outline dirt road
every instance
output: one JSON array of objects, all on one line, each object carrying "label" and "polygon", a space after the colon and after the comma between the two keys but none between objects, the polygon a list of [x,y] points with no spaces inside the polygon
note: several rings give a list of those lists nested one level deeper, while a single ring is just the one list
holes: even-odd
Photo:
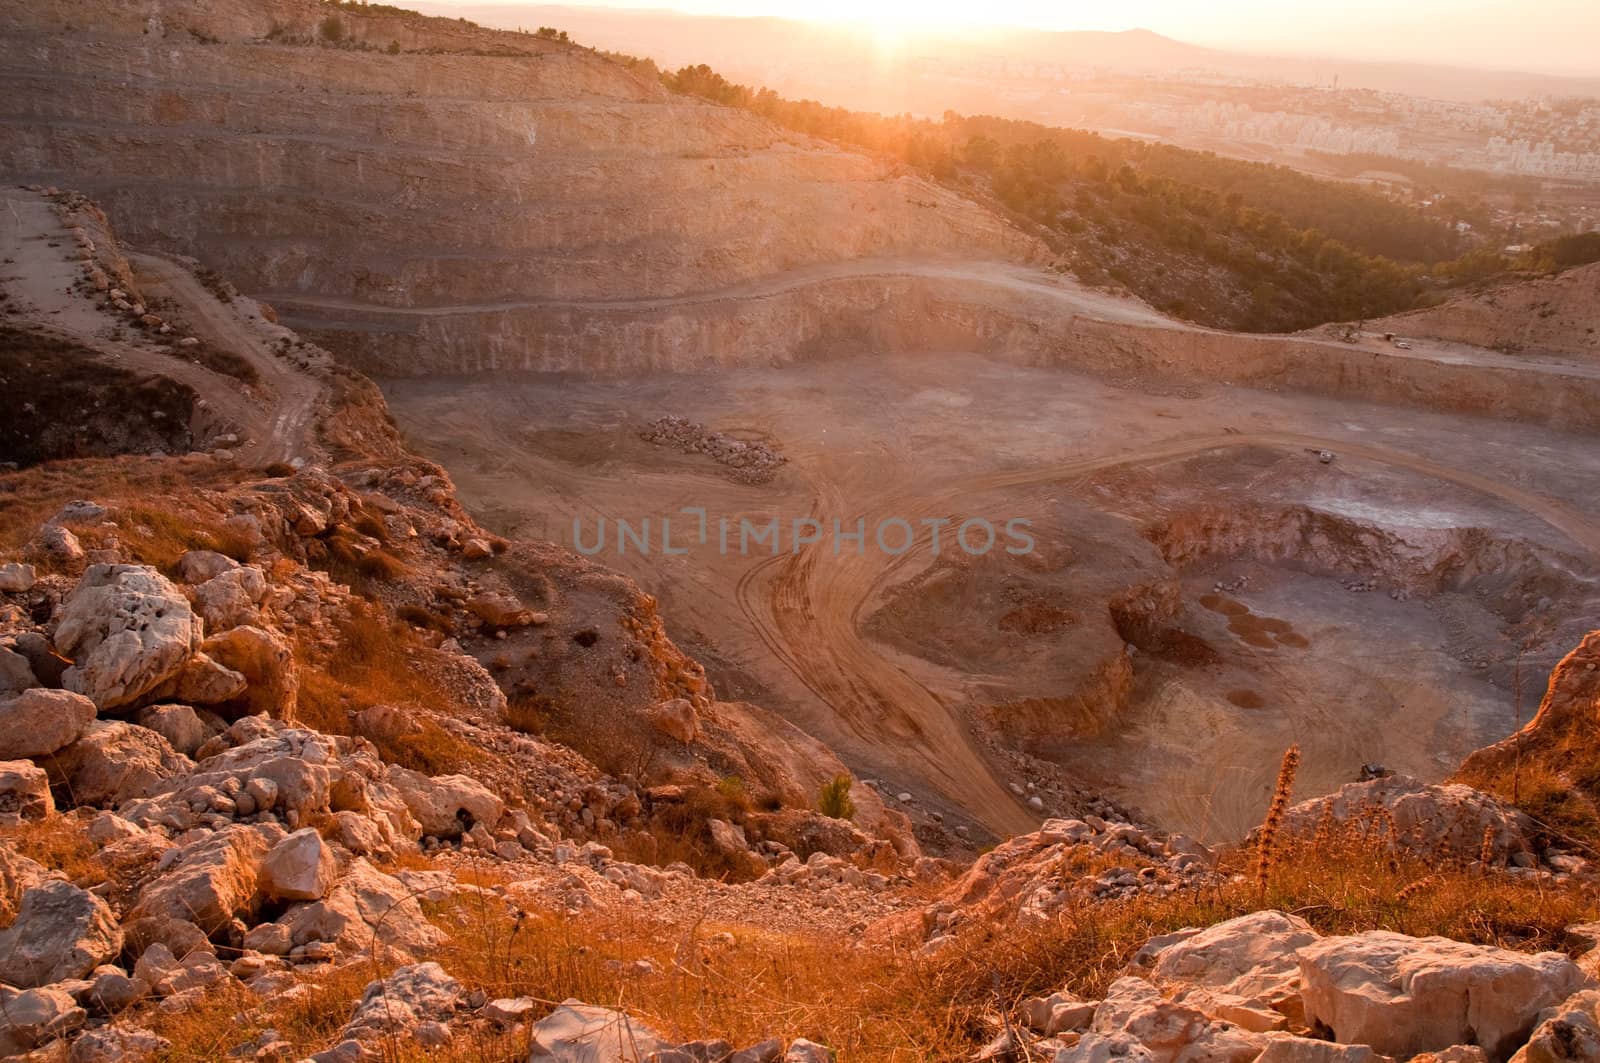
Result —
[{"label": "dirt road", "polygon": [[[973,289],[1041,297],[1050,316],[1083,318],[1151,329],[1222,336],[1231,334],[1170,318],[1131,296],[1098,290],[1063,276],[1032,267],[1001,261],[949,261],[934,259],[866,258],[807,266],[720,289],[660,297],[576,300],[542,299],[418,306],[383,306],[364,300],[309,296],[292,292],[267,292],[264,297],[301,315],[314,317],[317,310],[342,313],[368,312],[405,318],[421,318],[492,314],[522,310],[593,310],[644,314],[726,304],[733,314],[740,303],[841,280],[872,281],[911,277],[958,282]],[[1417,338],[1403,349],[1369,335],[1360,346],[1372,357],[1600,380],[1600,365],[1584,361],[1505,354],[1464,344]],[[1347,353],[1352,345],[1310,333],[1295,336],[1302,343]]]},{"label": "dirt road", "polygon": [[306,454],[311,446],[311,417],[323,389],[320,381],[273,351],[260,315],[238,305],[222,303],[191,274],[176,263],[156,255],[129,253],[128,257],[147,296],[161,294],[178,302],[196,333],[214,345],[245,357],[256,369],[270,393],[270,403],[244,451],[257,463],[288,460]]},{"label": "dirt road", "polygon": [[196,334],[217,348],[237,354],[255,367],[262,384],[254,387],[182,356],[165,337],[144,336],[104,301],[75,291],[82,267],[77,243],[47,197],[17,187],[0,192],[0,258],[7,261],[0,274],[20,319],[89,345],[117,364],[140,372],[168,377],[190,387],[204,404],[207,422],[230,425],[244,440],[236,452],[241,463],[260,465],[309,455],[313,449],[311,417],[323,389],[320,379],[274,353],[272,340],[289,333],[259,317],[252,300],[223,304],[181,266],[155,255],[129,254],[128,259],[147,298],[165,296],[176,304],[172,315],[192,326]]}]

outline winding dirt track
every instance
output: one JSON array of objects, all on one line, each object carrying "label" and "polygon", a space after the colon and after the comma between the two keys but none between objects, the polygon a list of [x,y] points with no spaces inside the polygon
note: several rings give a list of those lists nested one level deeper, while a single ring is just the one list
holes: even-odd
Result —
[{"label": "winding dirt track", "polygon": [[271,350],[271,337],[277,330],[256,318],[245,318],[240,307],[223,304],[186,269],[156,254],[125,254],[147,296],[166,296],[178,304],[182,317],[211,345],[237,354],[255,366],[262,386],[257,390],[171,351],[164,343],[117,339],[126,323],[114,316],[102,301],[77,294],[73,289],[82,268],[72,236],[55,213],[54,205],[42,195],[19,188],[5,189],[0,217],[0,256],[8,260],[4,278],[15,307],[41,326],[88,344],[116,363],[138,371],[168,377],[190,387],[203,400],[210,415],[247,438],[237,455],[244,464],[259,465],[309,455],[313,448],[311,419],[324,385]]},{"label": "winding dirt track", "polygon": [[835,517],[848,529],[863,515],[870,534],[866,550],[855,553],[852,546],[835,553],[830,535],[795,552],[764,559],[743,575],[736,586],[738,604],[771,653],[834,712],[840,724],[864,741],[894,748],[940,791],[1001,835],[1034,829],[1037,821],[996,777],[953,707],[887,658],[860,635],[862,612],[899,570],[933,549],[932,531],[921,530],[910,549],[896,556],[879,551],[869,539],[880,520],[901,518],[920,528],[923,518],[961,518],[962,501],[980,492],[1066,480],[1118,466],[1145,465],[1238,447],[1334,450],[1345,460],[1356,459],[1398,467],[1495,497],[1543,520],[1592,555],[1600,555],[1600,527],[1561,504],[1482,475],[1388,448],[1286,433],[1228,434],[1173,439],[1144,448],[1028,469],[958,478],[932,490],[892,492],[881,497],[867,513],[849,513],[833,485],[816,484],[812,516],[831,532]]},{"label": "winding dirt track", "polygon": [[309,450],[310,420],[322,390],[320,383],[275,354],[263,336],[233,308],[218,301],[189,271],[155,254],[126,254],[146,291],[159,291],[181,304],[193,328],[210,343],[249,359],[272,394],[273,401],[258,422],[258,430],[244,451],[252,461],[263,464],[303,455]]}]

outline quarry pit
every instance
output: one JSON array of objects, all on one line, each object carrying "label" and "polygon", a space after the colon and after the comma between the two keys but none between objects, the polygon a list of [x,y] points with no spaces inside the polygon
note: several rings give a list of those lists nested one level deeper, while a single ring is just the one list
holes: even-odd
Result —
[{"label": "quarry pit", "polygon": [[[1068,370],[1024,367],[973,354],[865,356],[763,368],[602,379],[543,373],[388,380],[385,394],[411,444],[448,468],[472,512],[499,531],[595,550],[595,530],[608,521],[614,531],[594,559],[625,573],[659,598],[677,639],[705,663],[721,697],[763,701],[834,747],[861,776],[981,835],[1026,829],[1064,786],[1108,793],[1162,827],[1213,842],[1241,837],[1262,816],[1283,748],[1301,745],[1303,794],[1330,792],[1372,765],[1438,781],[1470,751],[1507,735],[1532,712],[1548,671],[1600,602],[1600,523],[1590,486],[1600,474],[1600,451],[1588,438],[1541,426],[1220,384],[1111,382]],[[667,415],[779,451],[786,460],[767,483],[742,483],[708,455],[650,444],[640,430]],[[717,520],[765,522],[867,527],[865,550],[823,534],[816,543],[718,547]],[[933,550],[927,520],[1027,521],[1029,552],[953,549]],[[913,544],[875,544],[872,530],[897,520],[919,530]],[[616,539],[617,520],[637,529],[651,519],[650,549]],[[713,530],[701,544],[688,511],[704,510]],[[661,518],[672,520],[672,553],[660,548]]]}]

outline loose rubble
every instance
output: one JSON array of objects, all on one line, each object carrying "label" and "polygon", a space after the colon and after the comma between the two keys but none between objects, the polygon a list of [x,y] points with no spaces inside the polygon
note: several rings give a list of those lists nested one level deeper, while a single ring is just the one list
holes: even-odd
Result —
[{"label": "loose rubble", "polygon": [[664,416],[650,423],[640,433],[640,438],[655,445],[671,447],[681,452],[705,454],[724,467],[727,475],[739,483],[760,484],[771,481],[787,460],[768,444],[762,441],[748,441],[708,429],[705,425],[677,416]]}]

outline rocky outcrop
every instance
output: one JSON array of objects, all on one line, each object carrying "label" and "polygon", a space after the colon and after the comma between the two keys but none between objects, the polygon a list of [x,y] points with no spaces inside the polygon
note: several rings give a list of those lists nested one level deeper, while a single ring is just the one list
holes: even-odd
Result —
[{"label": "rocky outcrop", "polygon": [[270,847],[282,838],[282,830],[263,826],[235,826],[203,836],[172,854],[166,872],[143,889],[131,913],[134,918],[166,918],[196,924],[207,936],[228,925],[233,919],[251,914],[259,902],[259,880],[262,862]]},{"label": "rocky outcrop", "polygon": [[1428,858],[1482,859],[1485,853],[1502,866],[1518,854],[1531,854],[1537,827],[1526,815],[1489,794],[1461,784],[1425,784],[1406,776],[1393,775],[1346,785],[1331,795],[1296,804],[1285,813],[1283,831],[1308,840],[1327,825],[1363,830],[1398,847]]},{"label": "rocky outcrop", "polygon": [[98,720],[91,723],[84,736],[49,760],[49,770],[78,804],[94,806],[115,805],[153,792],[163,782],[192,768],[194,762],[174,750],[161,735],[154,731],[121,721]]},{"label": "rocky outcrop", "polygon": [[0,761],[0,824],[12,824],[27,820],[43,820],[55,811],[46,771],[29,761]]},{"label": "rocky outcrop", "polygon": [[58,650],[75,661],[62,678],[66,688],[89,697],[101,711],[127,705],[175,674],[199,647],[203,634],[202,624],[181,592],[153,568],[135,565],[94,565],[86,572],[80,584],[66,600],[54,635]]},{"label": "rocky outcrop", "polygon": [[0,982],[21,988],[34,988],[86,976],[98,965],[116,957],[123,945],[123,934],[109,906],[98,897],[66,882],[49,882],[25,891],[17,917],[10,928],[0,932]]},{"label": "rocky outcrop", "polygon": [[1300,949],[1301,993],[1308,1022],[1331,1033],[1339,1042],[1365,1044],[1385,1054],[1400,1057],[1472,1043],[1482,1045],[1491,1060],[1507,1060],[1530,1035],[1541,1011],[1564,1000],[1590,983],[1574,963],[1561,953],[1525,954],[1438,938],[1413,938],[1383,930],[1359,935],[1328,938]]},{"label": "rocky outcrop", "polygon": [[583,1060],[587,1063],[644,1063],[656,1053],[665,1053],[675,1047],[643,1022],[616,1011],[588,1005],[576,1000],[569,1000],[531,1027],[529,1061],[548,1060]]},{"label": "rocky outcrop", "polygon": [[68,691],[33,688],[0,701],[0,756],[8,758],[36,758],[56,753],[79,739],[89,727],[96,714],[95,704],[88,698]]}]

